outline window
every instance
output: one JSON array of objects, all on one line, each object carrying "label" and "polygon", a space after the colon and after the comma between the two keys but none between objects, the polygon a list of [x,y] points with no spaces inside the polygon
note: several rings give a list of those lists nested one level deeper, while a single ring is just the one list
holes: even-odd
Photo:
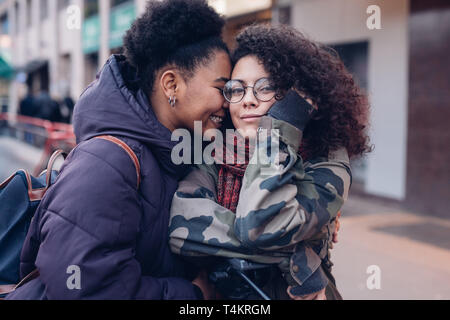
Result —
[{"label": "window", "polygon": [[281,24],[291,25],[291,7],[289,6],[285,7],[280,7],[278,10],[278,22]]},{"label": "window", "polygon": [[32,2],[31,0],[27,0],[26,3],[26,23],[27,27],[31,27],[32,25],[32,14],[33,10],[32,6]]},{"label": "window", "polygon": [[1,34],[8,34],[9,32],[9,25],[8,16],[5,14],[0,17],[0,22]]},{"label": "window", "polygon": [[58,9],[59,11],[64,10],[70,5],[72,1],[70,0],[58,0]]},{"label": "window", "polygon": [[[362,42],[359,42],[340,44],[332,46],[337,52],[348,70],[354,77],[359,86],[363,89],[367,90],[368,86],[368,56],[369,44],[366,40]],[[351,160],[352,173],[354,182],[364,184],[367,170],[367,158],[363,157],[355,160]]]},{"label": "window", "polygon": [[363,89],[367,89],[368,81],[368,41],[358,42],[343,44],[334,45],[332,46],[338,53],[344,64],[347,68],[354,76],[358,83]]},{"label": "window", "polygon": [[42,21],[48,18],[48,0],[39,0],[41,1],[40,6],[40,20]]},{"label": "window", "polygon": [[19,16],[20,18],[19,9],[19,4],[16,2],[14,6],[14,10],[15,20],[14,25],[15,23],[15,31],[14,29],[15,34],[19,34],[21,30],[19,29],[21,29],[20,25],[20,21]]},{"label": "window", "polygon": [[98,0],[85,0],[85,5],[84,3],[85,9],[85,13],[84,11],[85,17],[86,18],[98,14],[99,10],[99,5]]},{"label": "window", "polygon": [[111,3],[111,7],[113,7],[129,1],[131,0],[112,0]]}]

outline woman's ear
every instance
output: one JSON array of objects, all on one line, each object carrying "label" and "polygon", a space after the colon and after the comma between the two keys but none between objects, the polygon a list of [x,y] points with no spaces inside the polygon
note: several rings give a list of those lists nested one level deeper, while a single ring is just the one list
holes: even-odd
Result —
[{"label": "woman's ear", "polygon": [[163,72],[160,78],[160,85],[167,99],[174,97],[177,91],[178,81],[177,77],[177,73],[174,69],[170,69]]},{"label": "woman's ear", "polygon": [[173,68],[163,71],[160,77],[160,85],[163,92],[166,98],[173,107],[184,100],[184,96],[187,90],[187,84],[185,79],[179,70]]}]

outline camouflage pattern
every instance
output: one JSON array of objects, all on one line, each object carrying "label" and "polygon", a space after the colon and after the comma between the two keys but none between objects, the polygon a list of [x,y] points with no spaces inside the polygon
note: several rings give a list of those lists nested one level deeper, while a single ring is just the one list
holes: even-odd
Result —
[{"label": "camouflage pattern", "polygon": [[277,129],[279,134],[278,139],[267,137],[272,143],[272,149],[268,150],[270,143],[258,143],[252,157],[270,154],[274,156],[274,150],[279,150],[280,164],[272,163],[265,164],[257,161],[251,161],[245,173],[236,214],[218,204],[216,190],[218,171],[216,166],[200,165],[181,182],[172,202],[170,226],[170,245],[173,252],[181,255],[194,257],[213,256],[241,258],[260,263],[276,263],[287,276],[286,280],[291,285],[301,285],[316,271],[320,268],[323,261],[328,262],[331,238],[334,228],[334,219],[347,198],[351,180],[351,174],[348,156],[345,149],[330,153],[328,158],[319,158],[304,163],[297,151],[301,142],[302,132],[288,123],[268,117],[263,117],[259,127],[269,130]]}]

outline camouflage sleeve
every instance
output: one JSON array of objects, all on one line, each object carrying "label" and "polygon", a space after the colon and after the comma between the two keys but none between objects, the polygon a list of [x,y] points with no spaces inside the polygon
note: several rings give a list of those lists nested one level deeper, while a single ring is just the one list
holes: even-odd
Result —
[{"label": "camouflage sleeve", "polygon": [[[278,263],[280,255],[276,253],[266,253],[260,256],[257,250],[252,250],[242,245],[234,234],[234,223],[236,217],[234,213],[218,204],[216,198],[216,184],[217,174],[215,166],[201,165],[195,169],[180,183],[172,201],[169,229],[169,244],[173,252],[185,256],[217,256],[233,258],[241,258],[263,263]],[[286,253],[280,256],[287,256]]]},{"label": "camouflage sleeve", "polygon": [[[301,132],[295,128],[284,122],[264,117],[262,128],[278,129],[280,165],[270,164],[250,164],[245,174],[236,215],[217,203],[216,187],[217,183],[217,167],[202,165],[195,169],[181,182],[172,202],[170,224],[170,245],[173,252],[186,256],[217,256],[247,259],[255,262],[284,264],[283,272],[291,278],[290,284],[294,286],[294,294],[301,295],[325,286],[327,281],[320,269],[322,258],[326,253],[327,247],[322,245],[330,233],[329,221],[335,217],[347,195],[350,183],[350,173],[347,154],[342,151],[330,154],[329,158],[319,159],[304,164],[296,152],[301,141]],[[257,154],[269,154],[268,147],[263,143],[258,145]]]},{"label": "camouflage sleeve", "polygon": [[[257,146],[245,174],[236,213],[235,233],[239,241],[248,248],[257,248],[269,251],[291,247],[303,240],[314,238],[337,214],[346,199],[350,185],[351,174],[347,152],[343,149],[329,154],[328,158],[319,159],[311,163],[304,163],[297,153],[302,137],[302,132],[288,123],[268,117],[263,117],[261,124],[261,129],[267,129],[268,134],[258,141]],[[279,164],[275,161],[262,161],[268,154],[273,159],[279,158]]]}]

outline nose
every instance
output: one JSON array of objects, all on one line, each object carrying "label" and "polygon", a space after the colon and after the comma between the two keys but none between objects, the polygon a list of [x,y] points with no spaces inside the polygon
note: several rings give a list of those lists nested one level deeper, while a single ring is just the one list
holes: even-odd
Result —
[{"label": "nose", "polygon": [[242,100],[244,107],[257,107],[259,103],[255,96],[251,87],[247,87],[243,100]]}]

